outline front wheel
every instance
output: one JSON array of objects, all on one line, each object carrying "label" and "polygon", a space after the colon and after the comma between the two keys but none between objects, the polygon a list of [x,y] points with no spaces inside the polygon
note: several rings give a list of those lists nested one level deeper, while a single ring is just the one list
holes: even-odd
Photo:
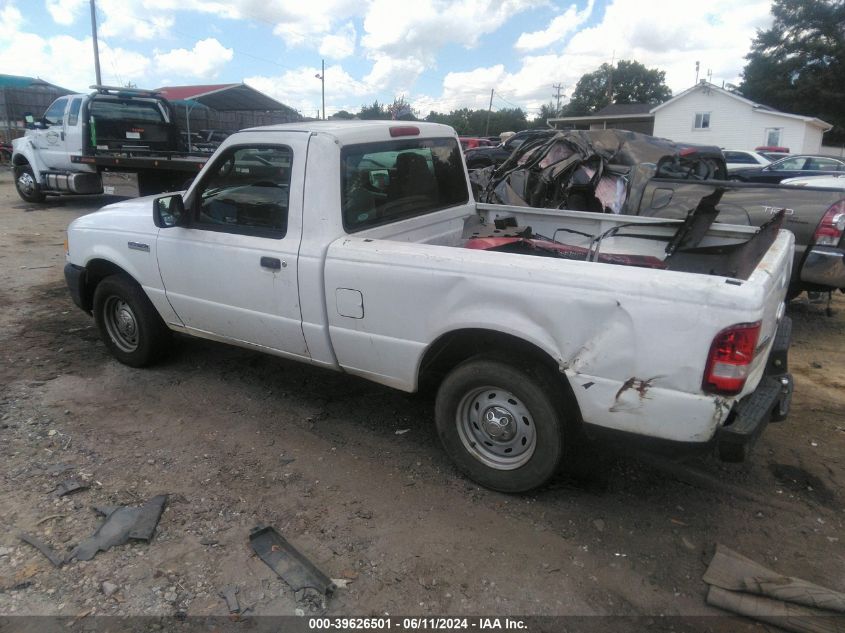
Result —
[{"label": "front wheel", "polygon": [[460,364],[445,378],[438,391],[435,411],[437,430],[446,452],[467,476],[481,485],[494,490],[511,493],[525,492],[543,485],[559,470],[564,453],[563,399],[559,397],[561,387],[539,367],[522,367],[491,357],[477,357]]},{"label": "front wheel", "polygon": [[23,165],[19,165],[14,167],[15,185],[16,189],[20,197],[25,201],[35,203],[42,202],[47,198],[41,190],[35,178],[32,168],[27,164]]},{"label": "front wheel", "polygon": [[141,367],[149,365],[161,358],[168,349],[171,337],[170,332],[140,286],[125,275],[113,275],[102,280],[97,286],[94,294],[93,309],[94,317],[102,339],[112,355],[124,364],[135,367]]}]

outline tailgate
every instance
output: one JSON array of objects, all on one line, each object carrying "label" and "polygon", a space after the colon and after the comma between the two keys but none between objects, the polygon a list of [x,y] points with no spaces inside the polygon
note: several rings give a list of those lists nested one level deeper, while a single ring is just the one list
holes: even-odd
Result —
[{"label": "tailgate", "polygon": [[755,389],[761,378],[777,331],[778,325],[785,313],[785,299],[792,269],[794,237],[790,231],[780,230],[773,244],[760,261],[751,275],[743,284],[747,290],[752,291],[759,296],[762,307],[760,315],[761,329],[755,356],[749,378],[741,395],[749,393]]}]

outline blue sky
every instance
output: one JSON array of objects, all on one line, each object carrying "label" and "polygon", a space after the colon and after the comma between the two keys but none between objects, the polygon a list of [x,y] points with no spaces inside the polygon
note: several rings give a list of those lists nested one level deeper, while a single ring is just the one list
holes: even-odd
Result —
[{"label": "blue sky", "polygon": [[[493,88],[493,109],[520,106],[532,113],[552,98],[554,84],[563,84],[564,103],[580,76],[613,59],[632,59],[665,71],[668,86],[676,93],[694,84],[696,60],[701,62],[702,78],[710,71],[713,83],[736,83],[756,30],[770,25],[770,0],[710,0],[707,4],[696,0],[579,0],[564,2],[545,0],[415,0],[410,3],[379,0],[97,0],[102,72],[104,83],[145,87],[202,83],[245,82],[312,117],[320,104],[320,81],[314,77],[325,58],[327,111],[354,110],[376,99],[385,103],[402,94],[421,114],[464,107],[486,108]],[[0,72],[36,76],[71,89],[84,90],[94,81],[88,0],[0,0]]]}]

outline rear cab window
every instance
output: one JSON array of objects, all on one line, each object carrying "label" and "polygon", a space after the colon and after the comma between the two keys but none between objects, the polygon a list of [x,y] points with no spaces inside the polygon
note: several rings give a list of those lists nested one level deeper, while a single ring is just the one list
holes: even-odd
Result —
[{"label": "rear cab window", "polygon": [[166,114],[157,102],[152,100],[105,98],[94,98],[90,106],[90,114],[100,120],[127,121],[157,123],[163,123],[167,122]]},{"label": "rear cab window", "polygon": [[341,151],[341,181],[343,226],[349,234],[371,227],[467,203],[469,199],[468,188],[459,146],[454,138],[409,139],[346,146]]}]

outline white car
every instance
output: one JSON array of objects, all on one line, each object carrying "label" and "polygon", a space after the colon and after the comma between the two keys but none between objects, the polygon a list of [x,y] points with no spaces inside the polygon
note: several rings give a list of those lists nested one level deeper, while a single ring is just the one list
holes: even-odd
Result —
[{"label": "white car", "polygon": [[728,172],[738,169],[742,169],[750,167],[765,166],[771,163],[771,159],[756,151],[736,150],[721,150],[725,159]]},{"label": "white car", "polygon": [[830,188],[845,189],[845,174],[841,175],[833,175],[809,176],[789,178],[781,181],[780,185],[806,186]]}]

